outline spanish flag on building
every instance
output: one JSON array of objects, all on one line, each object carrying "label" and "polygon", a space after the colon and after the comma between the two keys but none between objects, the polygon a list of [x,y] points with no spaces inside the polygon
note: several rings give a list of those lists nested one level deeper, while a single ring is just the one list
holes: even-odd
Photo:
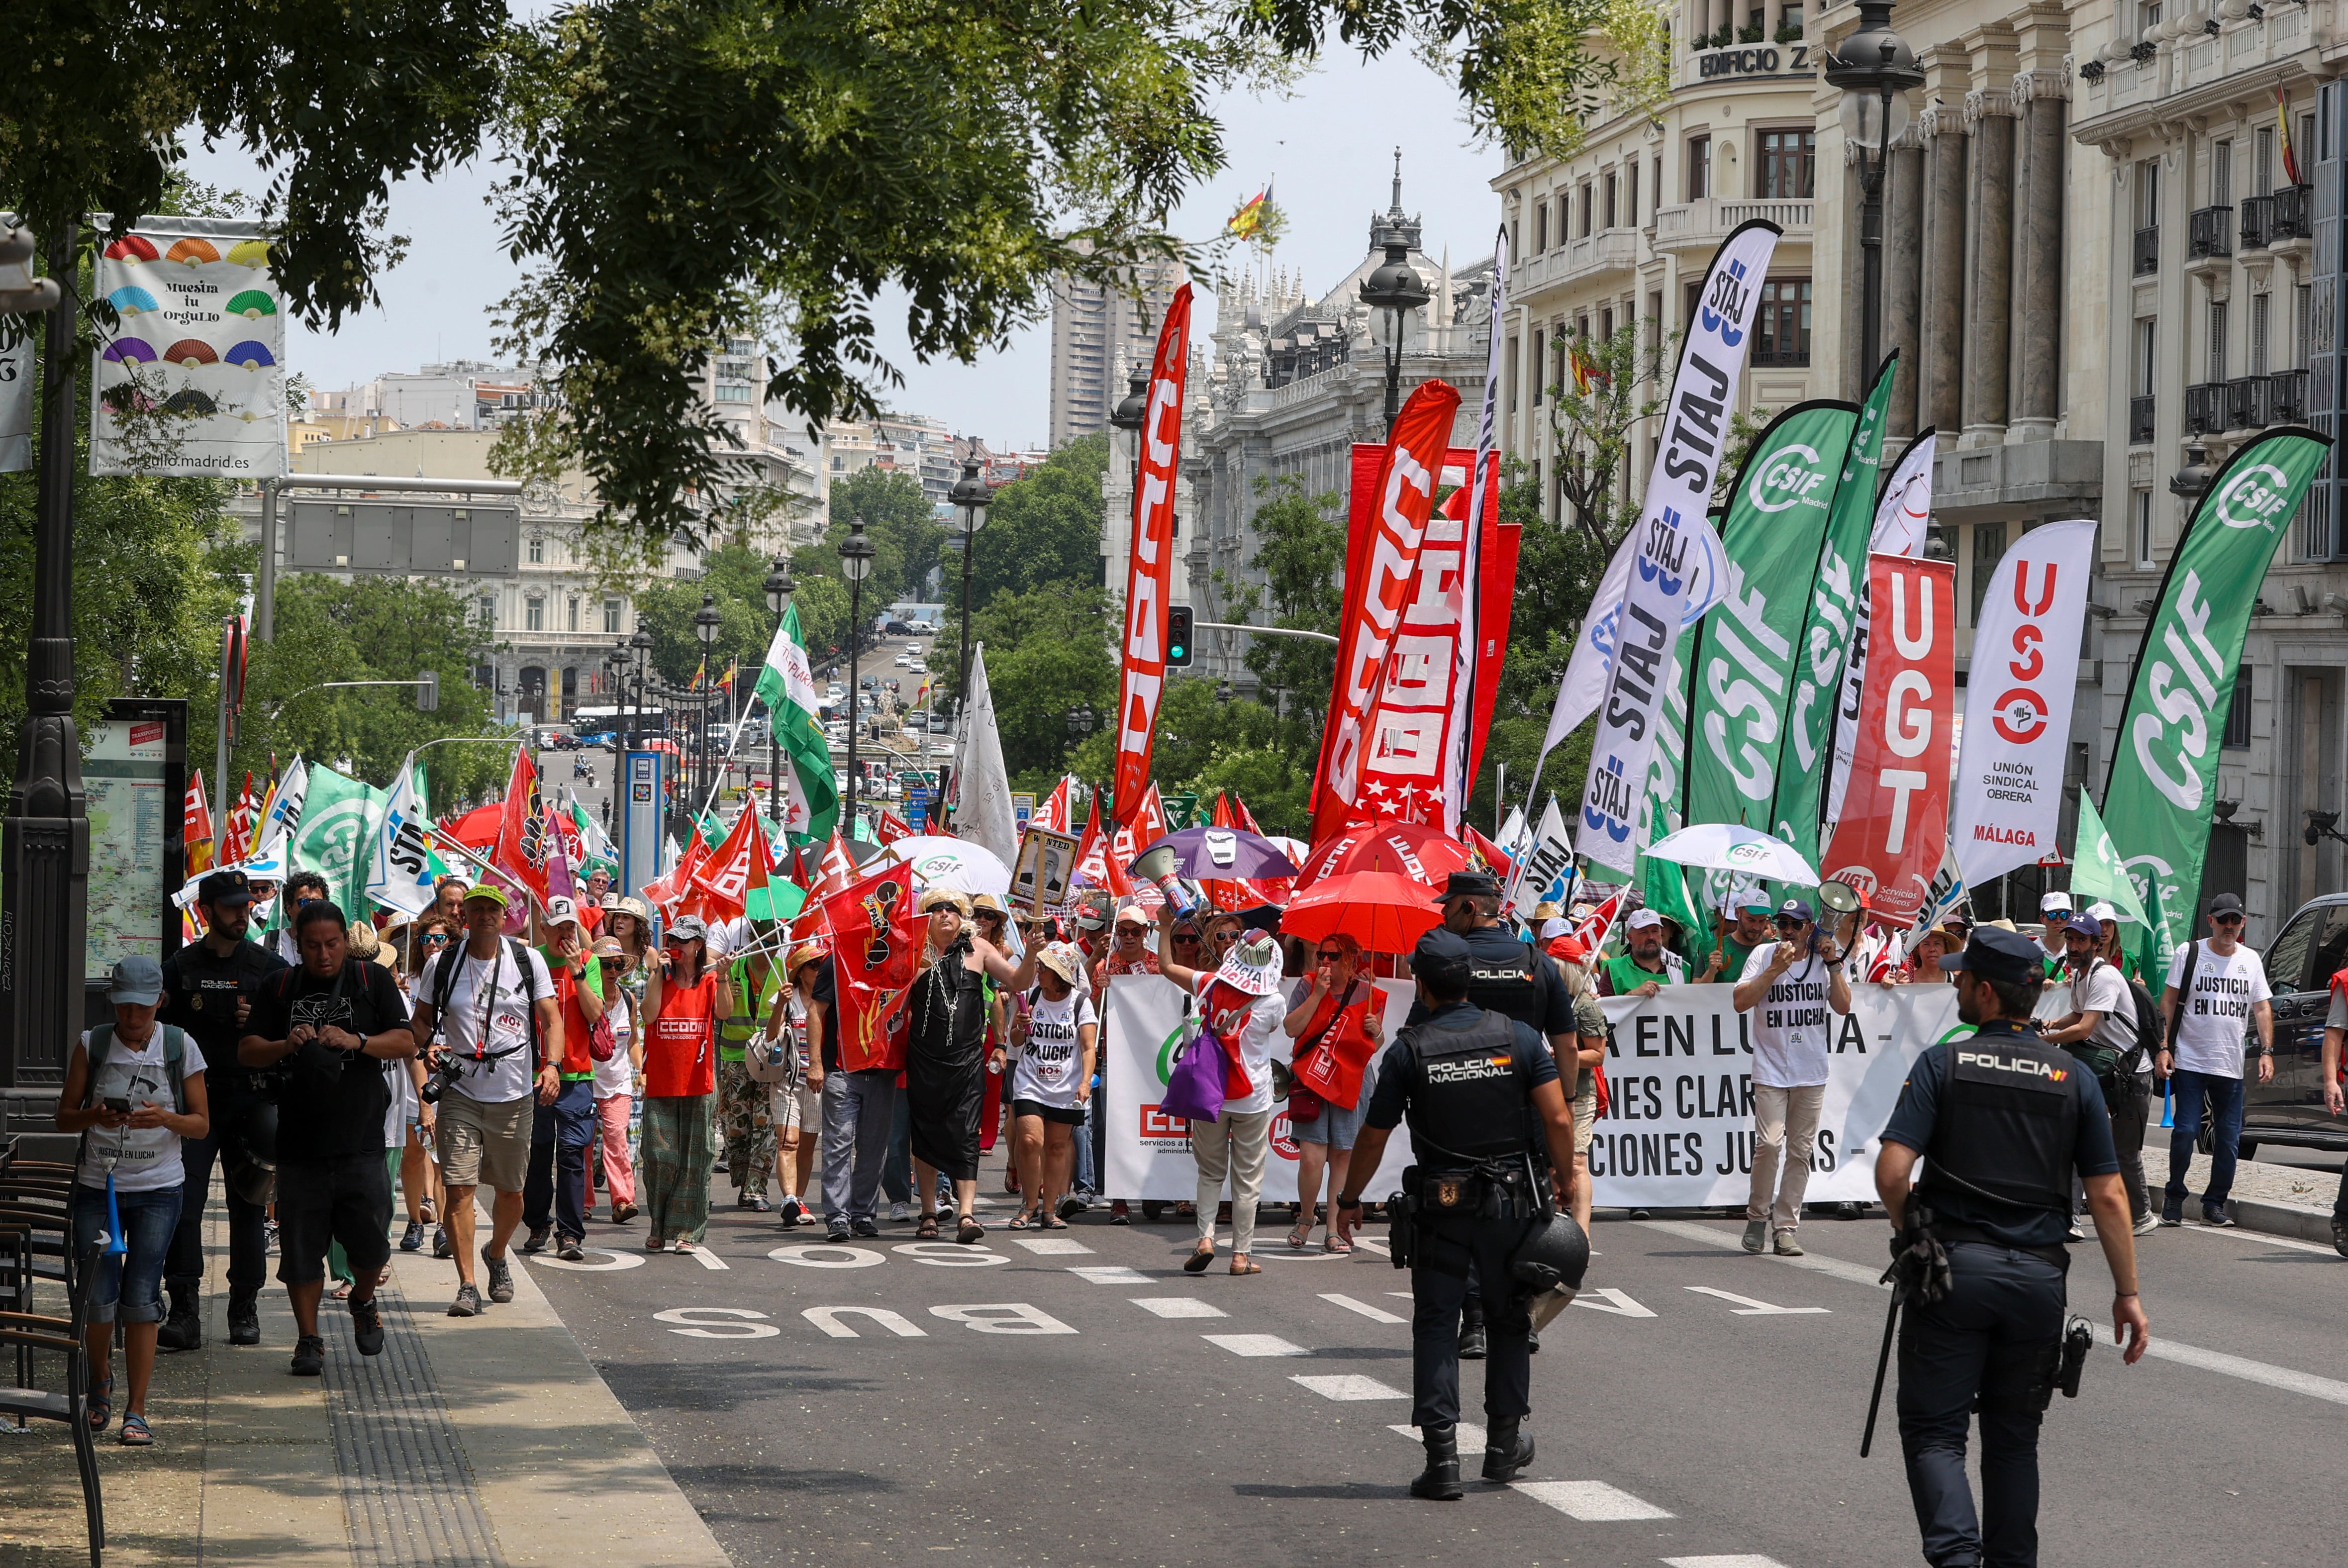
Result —
[{"label": "spanish flag on building", "polygon": [[1238,208],[1227,225],[1228,232],[1236,238],[1245,239],[1253,235],[1262,227],[1270,190],[1269,185]]}]

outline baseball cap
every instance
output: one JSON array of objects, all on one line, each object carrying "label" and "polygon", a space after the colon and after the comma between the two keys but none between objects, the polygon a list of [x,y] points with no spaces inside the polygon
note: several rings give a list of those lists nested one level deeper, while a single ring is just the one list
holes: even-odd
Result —
[{"label": "baseball cap", "polygon": [[2058,890],[2044,893],[2041,900],[2041,913],[2053,913],[2058,911],[2069,911],[2075,906],[2069,892]]},{"label": "baseball cap", "polygon": [[1559,916],[1550,916],[1541,920],[1537,934],[1539,941],[1546,943],[1569,933],[1571,927],[1566,920]]},{"label": "baseball cap", "polygon": [[1478,871],[1455,871],[1447,874],[1446,885],[1434,901],[1439,903],[1459,896],[1500,896],[1501,889],[1498,880],[1489,872]]},{"label": "baseball cap", "polygon": [[699,938],[706,944],[708,937],[707,928],[699,918],[689,915],[682,915],[668,923],[664,934],[664,942],[671,944]]},{"label": "baseball cap", "polygon": [[1775,913],[1777,917],[1794,919],[1807,923],[1815,922],[1815,912],[1810,904],[1799,899],[1789,898],[1777,906]]},{"label": "baseball cap", "polygon": [[2068,920],[2061,923],[2065,931],[2080,934],[2095,940],[2100,940],[2103,933],[2100,922],[2091,914],[2074,913]]},{"label": "baseball cap", "polygon": [[2088,907],[2087,913],[2095,917],[2099,923],[2107,927],[2117,923],[2121,916],[2114,905],[2106,901],[2098,901]]},{"label": "baseball cap", "polygon": [[2237,895],[2230,893],[2219,893],[2211,899],[2208,907],[2208,913],[2211,919],[2225,915],[2246,917],[2242,902]]},{"label": "baseball cap", "polygon": [[199,902],[231,906],[250,905],[255,900],[246,873],[239,870],[224,870],[207,874],[199,884]]},{"label": "baseball cap", "polygon": [[1473,951],[1464,938],[1444,927],[1437,927],[1421,935],[1411,954],[1411,965],[1414,974],[1422,979],[1439,978],[1456,983],[1464,980],[1473,962]]},{"label": "baseball cap", "polygon": [[1128,903],[1119,907],[1115,919],[1117,924],[1130,923],[1146,927],[1150,923],[1149,916],[1137,903]]},{"label": "baseball cap", "polygon": [[560,895],[553,895],[547,900],[545,907],[545,923],[551,926],[566,923],[579,923],[578,910],[574,900]]},{"label": "baseball cap", "polygon": [[1663,916],[1653,908],[1643,908],[1632,913],[1627,920],[1626,928],[1630,930],[1653,929],[1661,929],[1663,923]]},{"label": "baseball cap", "polygon": [[108,999],[112,1005],[153,1006],[159,1004],[162,987],[162,975],[159,963],[150,956],[134,954],[118,961],[110,969]]},{"label": "baseball cap", "polygon": [[501,908],[509,906],[509,896],[503,888],[495,883],[484,882],[476,883],[468,889],[464,902],[469,903],[477,899],[483,899],[492,902]]},{"label": "baseball cap", "polygon": [[1993,924],[1976,929],[1968,945],[1959,952],[1945,955],[1938,962],[1946,972],[1969,971],[1984,979],[2012,984],[2037,981],[2044,977],[2045,953],[2034,939]]}]

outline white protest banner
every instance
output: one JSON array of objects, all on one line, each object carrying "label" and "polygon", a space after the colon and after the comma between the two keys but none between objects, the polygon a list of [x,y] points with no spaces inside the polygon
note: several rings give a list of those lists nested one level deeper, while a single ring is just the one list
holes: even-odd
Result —
[{"label": "white protest banner", "polygon": [[159,216],[139,219],[129,232],[107,244],[96,264],[96,288],[116,313],[117,325],[92,363],[89,464],[93,475],[139,473],[248,480],[283,476],[287,464],[283,320],[265,226],[245,220]]},{"label": "white protest banner", "polygon": [[[1110,979],[1103,1003],[1104,1113],[1108,1119],[1104,1192],[1131,1201],[1192,1201],[1198,1179],[1187,1121],[1159,1111],[1179,1044],[1188,1035],[1189,998],[1168,979],[1155,975],[1119,975]],[[1262,1187],[1267,1197],[1294,1191],[1293,1169],[1299,1151],[1284,1105],[1276,1101],[1272,1142],[1275,1162]],[[1363,1187],[1370,1201],[1382,1202],[1400,1186],[1401,1171],[1413,1161],[1406,1129],[1396,1128],[1375,1178]],[[1404,1025],[1416,992],[1409,981],[1380,981],[1376,983],[1385,1041],[1392,1041]],[[1305,994],[1306,981],[1286,982],[1291,1005]],[[1373,1093],[1375,1060],[1363,1083],[1362,1095]]]},{"label": "white protest banner", "polygon": [[2097,523],[2084,520],[2047,524],[2024,533],[2002,558],[1984,593],[1973,643],[1962,744],[1951,801],[1950,836],[1965,882],[1975,886],[2016,867],[2033,863],[2055,848],[2078,662]]},{"label": "white protest banner", "polygon": [[[1611,1109],[1598,1120],[1588,1159],[1599,1207],[1714,1207],[1747,1201],[1754,1134],[1749,1039],[1727,984],[1667,986],[1653,997],[1604,998],[1611,1034],[1605,1066]],[[1941,985],[1858,985],[1852,987],[1852,1012],[1832,1020],[1828,1070],[1807,1202],[1874,1202],[1873,1159],[1914,1057],[1941,1040],[1970,1031],[1957,1021],[1954,987]]]},{"label": "white protest banner", "polygon": [[34,379],[36,333],[28,329],[12,345],[0,341],[0,473],[31,469],[31,433],[35,411]]},{"label": "white protest banner", "polygon": [[437,897],[426,833],[428,818],[416,785],[415,752],[411,752],[402,764],[394,785],[372,830],[372,846],[363,891],[372,903],[412,917],[431,907]]},{"label": "white protest banner", "polygon": [[1661,714],[1663,692],[1707,525],[1705,513],[1728,438],[1728,420],[1746,359],[1754,304],[1781,231],[1774,224],[1756,220],[1734,230],[1718,248],[1696,301],[1662,421],[1660,442],[1639,520],[1631,532],[1639,544],[1620,605],[1614,659],[1598,714],[1587,781],[1577,825],[1577,848],[1589,859],[1631,875],[1640,849],[1633,841]]}]

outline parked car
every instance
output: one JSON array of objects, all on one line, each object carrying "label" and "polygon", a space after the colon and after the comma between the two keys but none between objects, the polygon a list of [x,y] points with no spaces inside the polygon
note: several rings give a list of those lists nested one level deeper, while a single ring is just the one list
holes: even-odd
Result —
[{"label": "parked car", "polygon": [[2321,895],[2297,911],[2263,954],[2271,992],[2274,1020],[2275,1073],[2271,1083],[2259,1084],[2254,1070],[2245,1076],[2245,1109],[2240,1153],[2246,1159],[2263,1142],[2348,1151],[2348,1119],[2332,1117],[2326,1110],[2322,1073],[2322,1048],[2332,975],[2348,965],[2348,892]]}]

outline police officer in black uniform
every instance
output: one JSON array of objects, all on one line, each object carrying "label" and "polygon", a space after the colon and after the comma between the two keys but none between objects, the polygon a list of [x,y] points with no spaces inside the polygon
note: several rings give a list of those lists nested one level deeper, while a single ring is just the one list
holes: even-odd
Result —
[{"label": "police officer in black uniform", "polygon": [[232,1345],[259,1344],[257,1297],[267,1272],[266,1211],[242,1198],[226,1169],[239,1129],[254,1100],[250,1070],[240,1064],[236,1048],[259,982],[290,965],[273,952],[247,939],[253,893],[244,872],[213,872],[198,885],[198,906],[207,925],[206,936],[164,959],[161,1022],[180,1027],[194,1038],[205,1058],[213,1116],[206,1137],[183,1140],[184,1199],[164,1267],[170,1305],[157,1344],[172,1350],[199,1348],[201,1342],[201,1289],[204,1267],[202,1229],[213,1164],[222,1163],[230,1235],[228,1330]]},{"label": "police officer in black uniform", "polygon": [[[1909,1298],[1900,1346],[1898,1413],[1906,1469],[1927,1561],[1937,1568],[2028,1568],[2037,1563],[2038,1433],[2063,1354],[2071,1179],[2082,1178],[2115,1286],[2114,1331],[2132,1366],[2147,1347],[2148,1324],[2138,1293],[2129,1212],[2100,1088],[2066,1051],[2043,1043],[2028,1021],[2042,989],[2043,954],[2032,938],[1986,925],[1976,930],[1967,949],[1940,960],[1955,976],[1961,1021],[1977,1026],[1973,1036],[1931,1046],[1916,1059],[1884,1135],[1876,1170],[1877,1189],[1897,1230],[1894,1253],[1946,1251],[1945,1298]],[[1969,1413],[1978,1408],[1982,1425],[1982,1510],[1977,1517],[1965,1470]],[[1910,1177],[1920,1155],[1927,1161],[1924,1179],[1911,1190]]]},{"label": "police officer in black uniform", "polygon": [[1512,1274],[1511,1259],[1553,1210],[1570,1207],[1573,1142],[1570,1096],[1549,1049],[1533,1028],[1469,1000],[1477,949],[1466,937],[1440,927],[1421,938],[1411,961],[1427,1017],[1403,1029],[1384,1054],[1345,1186],[1335,1202],[1334,1229],[1347,1240],[1361,1215],[1360,1190],[1377,1171],[1391,1130],[1407,1116],[1417,1162],[1406,1175],[1404,1207],[1392,1226],[1397,1264],[1406,1255],[1412,1271],[1414,1414],[1426,1451],[1426,1469],[1411,1485],[1415,1497],[1452,1501],[1463,1494],[1456,1438],[1461,1313],[1475,1280],[1490,1335],[1484,1398],[1488,1434],[1482,1471],[1485,1480],[1505,1483],[1533,1458],[1533,1443],[1519,1428],[1529,1407],[1529,1296]]},{"label": "police officer in black uniform", "polygon": [[[1577,1088],[1578,1041],[1571,1000],[1557,966],[1531,943],[1515,937],[1498,917],[1503,890],[1498,879],[1487,872],[1452,872],[1437,901],[1444,910],[1444,927],[1465,940],[1473,957],[1468,1000],[1479,1009],[1493,1011],[1527,1025],[1547,1039],[1565,1076],[1564,1090],[1569,1105]],[[1487,1351],[1487,1332],[1480,1295],[1469,1291],[1458,1351],[1463,1359],[1480,1359]],[[1406,1019],[1406,1026],[1424,1022],[1431,1013],[1422,992]]]}]

